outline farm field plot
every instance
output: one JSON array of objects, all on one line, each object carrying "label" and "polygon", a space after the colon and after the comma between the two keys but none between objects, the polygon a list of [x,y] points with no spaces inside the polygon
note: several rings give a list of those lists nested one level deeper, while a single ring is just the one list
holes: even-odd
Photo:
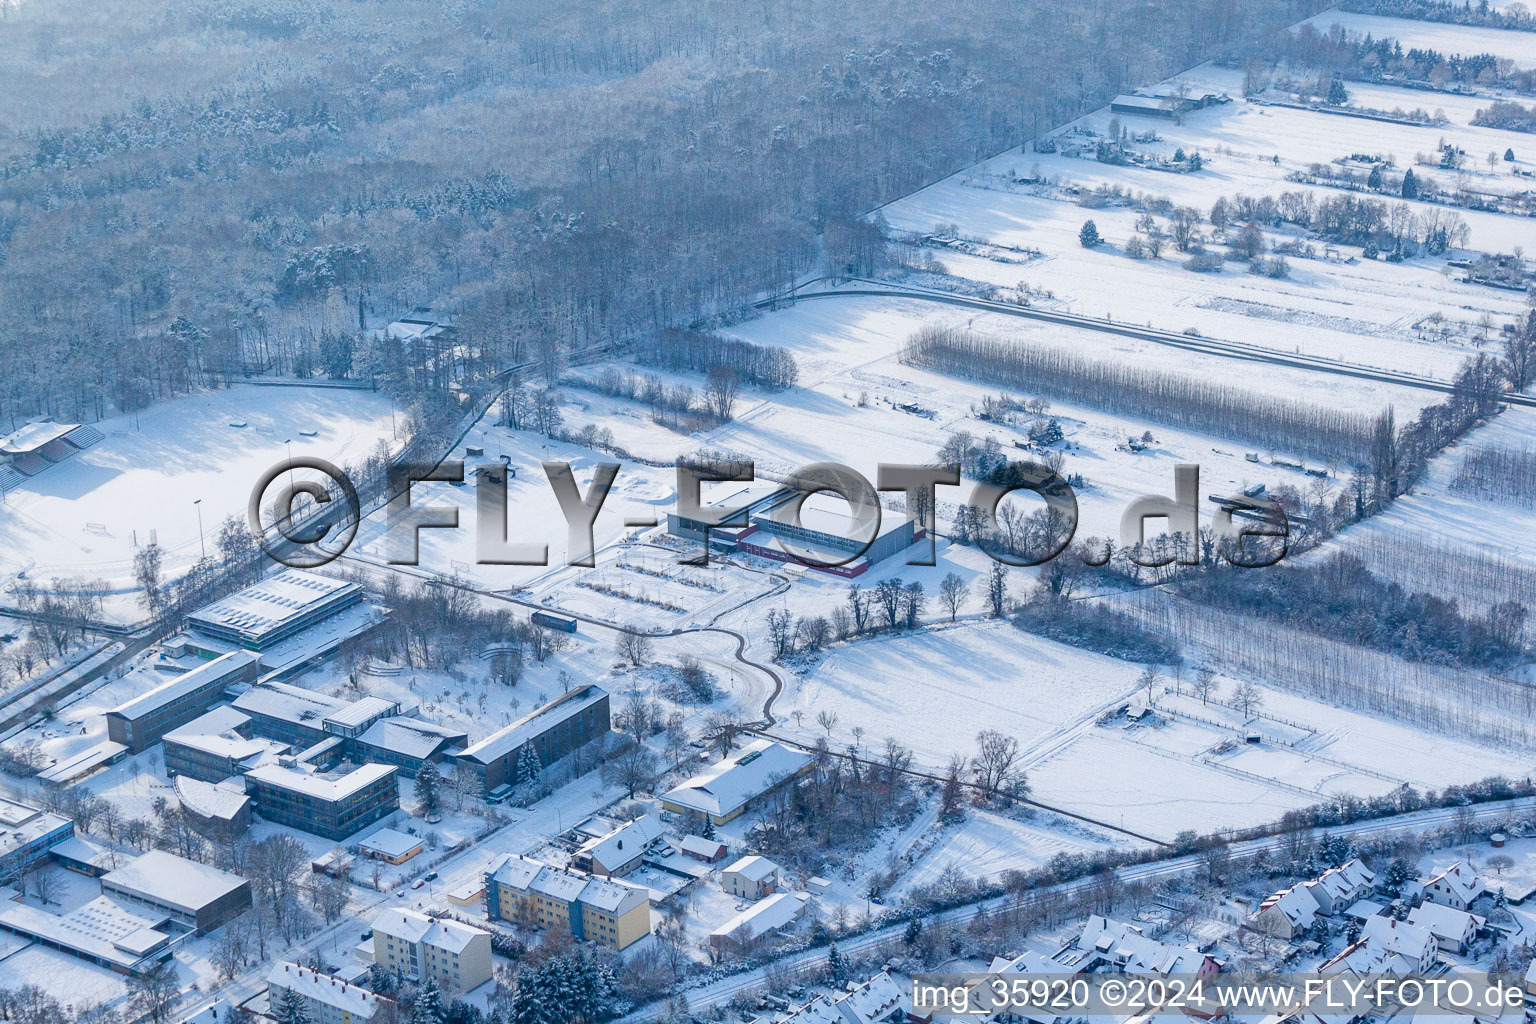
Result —
[{"label": "farm field plot", "polygon": [[1433,572],[1441,595],[1475,606],[1511,599],[1529,601],[1536,597],[1536,582],[1530,575],[1536,568],[1536,549],[1530,541],[1536,534],[1536,509],[1530,501],[1488,493],[1457,478],[1482,453],[1536,449],[1536,410],[1511,407],[1437,457],[1412,492],[1399,498],[1385,514],[1357,524],[1307,558],[1324,558],[1332,551],[1345,551],[1363,558],[1367,565],[1408,587],[1422,588],[1426,572]]},{"label": "farm field plot", "polygon": [[[1467,125],[1474,109],[1452,103],[1456,123],[1441,128],[1391,124],[1239,100],[1190,113],[1184,123],[1099,110],[1054,135],[1071,143],[1107,133],[1113,120],[1132,132],[1156,132],[1159,141],[1132,144],[1139,153],[1167,158],[1180,149],[1202,153],[1207,164],[1197,173],[1177,174],[1050,153],[1011,150],[891,204],[881,214],[894,229],[925,234],[949,223],[962,236],[1044,254],[1022,265],[940,248],[933,253],[951,273],[1007,289],[1025,283],[1055,294],[1044,306],[1178,331],[1187,329],[1271,348],[1445,378],[1486,339],[1476,325],[1484,313],[1500,321],[1521,311],[1520,295],[1456,281],[1441,259],[1417,259],[1398,264],[1358,259],[1359,248],[1339,245],[1337,258],[1291,258],[1289,280],[1264,279],[1233,263],[1216,274],[1184,270],[1182,254],[1165,252],[1161,259],[1133,260],[1119,248],[1132,236],[1139,213],[1127,207],[1085,208],[1052,186],[1019,183],[1034,176],[1083,189],[1114,186],[1207,211],[1221,197],[1307,192],[1319,200],[1342,194],[1337,190],[1287,181],[1287,175],[1355,153],[1376,154],[1405,168],[1444,139],[1467,150],[1467,187],[1493,191],[1525,190],[1530,179],[1514,177],[1501,161],[1497,171],[1483,170],[1482,156],[1518,143],[1509,132]],[[1502,253],[1524,244],[1530,228],[1526,218],[1482,211],[1457,211],[1469,226],[1472,248]],[[1389,107],[1433,105],[1420,91],[1373,86],[1360,102]],[[1198,90],[1240,92],[1240,79],[1208,65],[1180,77]],[[1089,218],[1109,244],[1085,250],[1076,235]],[[1418,167],[1415,172],[1452,187],[1451,173]],[[1294,234],[1290,228],[1269,229],[1271,241],[1284,242]],[[1436,314],[1451,329],[1438,329]],[[1317,241],[1317,257],[1329,255]],[[1408,204],[1422,213],[1428,204]]]},{"label": "farm field plot", "polygon": [[[390,400],[382,394],[357,389],[239,386],[158,403],[138,413],[113,416],[93,425],[105,436],[100,442],[10,489],[0,507],[0,581],[25,571],[30,578],[44,581],[57,577],[106,580],[112,589],[131,590],[133,553],[154,538],[163,547],[166,578],[175,578],[200,556],[198,500],[205,543],[211,551],[221,520],[232,514],[244,520],[249,494],[265,470],[288,457],[315,456],[341,466],[368,457],[380,443],[392,445]],[[136,617],[130,601],[125,613]]]}]

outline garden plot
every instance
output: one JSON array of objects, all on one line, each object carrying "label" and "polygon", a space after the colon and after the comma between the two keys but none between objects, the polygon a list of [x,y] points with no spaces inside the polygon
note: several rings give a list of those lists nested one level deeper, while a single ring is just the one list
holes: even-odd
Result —
[{"label": "garden plot", "polygon": [[600,552],[595,568],[569,567],[552,573],[524,592],[523,598],[556,609],[614,624],[642,625],[655,630],[706,624],[732,608],[747,603],[777,586],[779,581],[765,571],[758,572],[721,564],[715,559],[709,567],[696,567],[679,564],[696,553],[692,550],[628,542]]},{"label": "garden plot", "polygon": [[[837,748],[854,741],[853,728],[862,728],[862,745],[876,750],[886,737],[893,737],[912,749],[919,764],[928,769],[942,768],[952,755],[974,753],[977,733],[991,728],[1017,738],[1025,750],[1050,742],[1124,698],[1135,688],[1139,667],[1033,636],[998,622],[933,632],[862,641],[839,648],[803,680],[794,682],[774,708],[780,720],[775,730],[807,744],[827,736]],[[829,730],[817,723],[822,713],[838,716]]]},{"label": "garden plot", "polygon": [[948,870],[956,870],[970,877],[994,877],[1005,871],[1024,871],[1045,865],[1058,854],[1075,854],[1109,849],[1126,843],[1099,831],[1046,814],[1033,814],[1033,820],[1022,820],[983,809],[972,809],[959,824],[942,826],[935,841],[901,877],[889,895],[898,897],[938,882]]},{"label": "garden plot", "polygon": [[126,599],[109,603],[109,610],[134,620],[142,614],[133,599],[132,561],[136,550],[155,539],[164,551],[164,576],[174,580],[206,550],[215,553],[214,536],[226,515],[244,519],[251,490],[265,471],[292,455],[318,457],[339,465],[363,461],[381,443],[392,447],[391,401],[383,394],[352,389],[238,386],[166,401],[139,412],[111,417],[94,425],[106,436],[99,443],[27,480],[9,492],[0,506],[0,583],[24,571],[30,579],[46,581],[56,577],[102,580]]}]

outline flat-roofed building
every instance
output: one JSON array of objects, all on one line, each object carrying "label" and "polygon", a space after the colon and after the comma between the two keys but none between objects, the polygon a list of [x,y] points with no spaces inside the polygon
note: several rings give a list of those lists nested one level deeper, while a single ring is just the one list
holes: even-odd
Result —
[{"label": "flat-roofed building", "polygon": [[397,765],[404,774],[413,777],[427,761],[440,762],[456,755],[468,746],[468,732],[415,717],[395,715],[374,722],[364,731],[349,741],[352,755],[356,759]]},{"label": "flat-roofed building", "polygon": [[724,824],[743,813],[752,802],[810,769],[813,763],[812,755],[771,740],[758,739],[661,796],[662,808],[676,813],[707,817],[716,825]]},{"label": "flat-roofed building", "polygon": [[230,706],[221,706],[165,734],[163,741],[164,768],[167,774],[174,777],[184,777],[208,783],[216,783],[248,771],[262,763],[274,762],[291,749],[288,744],[263,737],[251,736],[251,717]]},{"label": "flat-roofed building", "polygon": [[359,584],[329,577],[299,569],[286,569],[276,574],[188,615],[189,628],[218,640],[226,641],[252,651],[262,651],[349,607],[361,603],[364,592]]},{"label": "flat-roofed building", "polygon": [[99,896],[89,902],[63,915],[55,915],[28,905],[9,906],[0,915],[0,929],[125,975],[139,974],[169,957],[171,936],[166,914],[151,909],[127,906],[105,896]]},{"label": "flat-roofed building", "polygon": [[551,865],[516,854],[507,854],[492,863],[486,873],[486,904],[488,917],[546,928],[556,924],[567,924],[574,938],[592,941],[621,950],[651,933],[649,890],[613,879],[600,879],[580,871]]},{"label": "flat-roofed building", "polygon": [[325,728],[326,719],[346,709],[350,702],[288,683],[270,682],[254,686],[237,696],[231,705],[250,717],[253,732],[302,748],[324,740],[330,735]]},{"label": "flat-roofed building", "polygon": [[315,1024],[368,1024],[393,1006],[393,1001],[359,986],[293,963],[280,961],[273,966],[267,977],[269,1003],[274,1013],[289,992],[303,1002],[308,1018]]},{"label": "flat-roofed building", "polygon": [[255,680],[261,668],[259,656],[246,651],[233,651],[162,684],[130,700],[106,713],[109,739],[126,745],[132,753],[138,753],[158,742],[169,732],[196,719],[218,701],[226,688],[233,684]]},{"label": "flat-roofed building", "polygon": [[486,792],[517,781],[518,762],[525,748],[531,748],[537,755],[541,765],[546,766],[608,732],[610,728],[609,694],[599,686],[589,684],[576,688],[536,709],[531,713],[464,750],[456,760],[470,766],[480,778]]},{"label": "flat-roofed building", "polygon": [[256,810],[264,819],[335,840],[344,839],[392,814],[399,807],[397,768],[391,765],[363,764],[325,773],[280,765],[262,765],[243,776]]},{"label": "flat-roofed building", "polygon": [[201,934],[252,906],[250,883],[239,876],[162,851],[151,851],[100,877],[102,892],[119,900],[144,905],[164,914],[177,924]]},{"label": "flat-roofed building", "polygon": [[0,799],[0,880],[10,879],[19,875],[37,861],[49,855],[51,849],[74,836],[73,822],[68,818],[14,801]]},{"label": "flat-roofed building", "polygon": [[469,992],[492,979],[491,935],[488,931],[449,919],[436,919],[410,909],[386,909],[372,922],[374,963],[383,969],[417,981],[423,981],[430,977],[445,993]]}]

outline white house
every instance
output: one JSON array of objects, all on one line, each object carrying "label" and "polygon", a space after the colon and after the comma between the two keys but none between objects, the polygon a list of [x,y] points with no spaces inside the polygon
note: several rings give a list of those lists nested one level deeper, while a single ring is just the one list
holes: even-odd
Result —
[{"label": "white house", "polygon": [[664,832],[660,818],[655,815],[643,815],[620,826],[607,834],[589,839],[573,854],[571,866],[601,878],[620,877],[639,867],[645,854]]},{"label": "white house", "polygon": [[882,971],[859,985],[853,986],[844,994],[834,999],[834,1005],[846,1024],[880,1024],[890,1018],[902,1007],[903,993],[887,971]]},{"label": "white house", "polygon": [[768,858],[751,854],[734,862],[722,871],[722,888],[727,892],[740,897],[753,900],[764,898],[776,891],[780,867]]},{"label": "white house", "polygon": [[1107,968],[1133,974],[1176,974],[1205,975],[1217,973],[1221,967],[1216,960],[1192,948],[1170,945],[1147,936],[1134,926],[1093,914],[1086,923],[1078,942],[1081,955],[1074,967],[1084,970]]},{"label": "white house", "polygon": [[1375,874],[1357,858],[1352,858],[1340,866],[1323,872],[1318,878],[1305,884],[1307,889],[1317,902],[1319,913],[1329,916],[1340,913],[1357,901],[1371,895]]},{"label": "white house", "polygon": [[1426,903],[1410,911],[1408,923],[1427,929],[1435,939],[1441,950],[1457,954],[1463,954],[1482,930],[1486,922],[1482,917],[1435,903]]},{"label": "white house", "polygon": [[1400,975],[1425,971],[1436,961],[1438,948],[1437,942],[1427,929],[1388,917],[1372,917],[1365,922],[1359,940],[1318,967],[1319,972],[1325,975],[1352,973],[1359,975]]},{"label": "white house", "polygon": [[1279,891],[1266,898],[1247,922],[1249,928],[1289,941],[1314,925],[1319,910],[1317,900],[1303,883]]},{"label": "white house", "polygon": [[1464,911],[1468,910],[1472,903],[1485,892],[1486,886],[1474,870],[1468,864],[1458,861],[1423,882],[1423,894],[1427,901]]}]

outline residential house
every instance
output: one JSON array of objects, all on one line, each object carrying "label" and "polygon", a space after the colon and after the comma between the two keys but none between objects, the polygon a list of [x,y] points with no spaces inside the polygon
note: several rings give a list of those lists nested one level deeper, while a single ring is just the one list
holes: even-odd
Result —
[{"label": "residential house", "polygon": [[621,950],[651,933],[649,890],[614,879],[603,879],[575,870],[553,866],[518,854],[506,854],[491,864],[486,873],[486,912],[491,919],[520,922],[544,929],[557,924],[568,926],[575,939],[592,941]]},{"label": "residential house", "polygon": [[768,858],[756,855],[752,855],[739,859],[723,870],[721,878],[722,889],[734,895],[753,900],[762,899],[776,891],[779,877],[779,866]]},{"label": "residential house", "polygon": [[1459,955],[1466,953],[1468,949],[1485,927],[1486,920],[1482,917],[1439,904],[1427,902],[1409,912],[1408,923],[1426,929],[1435,939],[1439,948],[1443,951]]},{"label": "residential house", "polygon": [[1423,893],[1425,900],[1465,912],[1486,891],[1486,885],[1469,864],[1458,861],[1423,882]]},{"label": "residential house", "polygon": [[662,836],[663,828],[660,818],[655,815],[644,815],[620,826],[607,834],[590,839],[577,849],[572,858],[572,866],[595,876],[606,878],[619,877],[639,867],[647,850]]},{"label": "residential house", "polygon": [[392,1001],[359,986],[293,963],[280,961],[274,965],[268,975],[268,999],[274,1015],[288,993],[296,993],[313,1024],[367,1024],[392,1005]]},{"label": "residential house", "polygon": [[470,991],[491,980],[492,974],[491,932],[449,919],[436,919],[410,909],[394,908],[383,911],[373,922],[374,964],[418,982],[430,977],[442,991],[455,994]]}]

